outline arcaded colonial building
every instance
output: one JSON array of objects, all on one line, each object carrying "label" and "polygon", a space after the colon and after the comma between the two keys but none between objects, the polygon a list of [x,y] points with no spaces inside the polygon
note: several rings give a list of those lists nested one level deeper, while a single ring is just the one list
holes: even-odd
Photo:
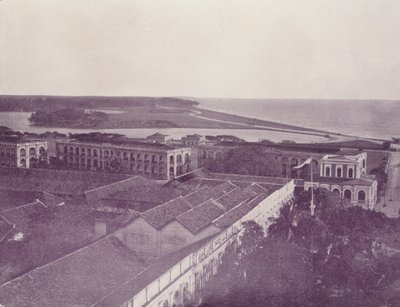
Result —
[{"label": "arcaded colonial building", "polygon": [[347,155],[343,154],[335,155],[325,155],[320,161],[320,171],[319,176],[314,176],[312,183],[309,177],[309,179],[305,181],[305,190],[309,190],[311,186],[325,188],[340,196],[342,198],[349,200],[351,204],[356,204],[365,206],[366,208],[373,209],[377,201],[377,182],[373,175],[366,175],[367,165],[367,152],[363,152],[356,155]]},{"label": "arcaded colonial building", "polygon": [[112,171],[130,174],[138,174],[157,179],[171,179],[190,171],[191,153],[190,148],[184,147],[174,147],[163,144],[140,143],[138,142],[111,144],[112,143],[92,143],[73,140],[56,143],[56,156],[65,163],[68,168],[73,169],[96,171]]},{"label": "arcaded colonial building", "polygon": [[37,166],[41,162],[46,162],[47,152],[47,141],[37,141],[15,140],[8,140],[6,141],[0,141],[0,165],[4,167],[15,167],[28,168]]}]

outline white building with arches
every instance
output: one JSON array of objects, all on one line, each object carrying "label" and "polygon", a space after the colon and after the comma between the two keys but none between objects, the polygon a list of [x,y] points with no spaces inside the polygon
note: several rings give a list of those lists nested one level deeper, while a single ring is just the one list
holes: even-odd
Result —
[{"label": "white building with arches", "polygon": [[347,199],[352,205],[360,205],[368,209],[373,209],[377,201],[377,182],[374,176],[366,174],[367,166],[367,152],[363,152],[356,155],[325,155],[320,161],[320,169],[319,176],[314,176],[312,183],[310,179],[305,180],[304,187],[305,190],[309,190],[313,185],[316,188],[324,188],[338,195],[342,198]]},{"label": "white building with arches", "polygon": [[72,169],[95,171],[103,171],[120,172],[128,174],[137,174],[156,179],[171,179],[191,171],[191,149],[188,147],[175,147],[164,144],[137,142],[99,143],[74,140],[70,140],[56,143],[56,155],[59,160],[63,161],[67,168]]},{"label": "white building with arches", "polygon": [[37,166],[40,163],[47,163],[47,152],[48,146],[47,141],[18,140],[14,140],[10,139],[5,141],[0,141],[0,165],[4,167],[12,167],[29,168]]}]

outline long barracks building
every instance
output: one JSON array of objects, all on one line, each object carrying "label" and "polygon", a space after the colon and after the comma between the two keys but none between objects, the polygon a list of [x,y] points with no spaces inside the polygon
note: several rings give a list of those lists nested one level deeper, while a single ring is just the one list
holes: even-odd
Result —
[{"label": "long barracks building", "polygon": [[73,169],[97,171],[109,171],[120,172],[130,174],[137,174],[156,179],[171,179],[191,171],[191,149],[187,147],[175,147],[163,144],[158,144],[134,142],[102,143],[85,142],[74,140],[69,141],[56,143],[56,154],[57,158],[64,162],[69,169]]}]

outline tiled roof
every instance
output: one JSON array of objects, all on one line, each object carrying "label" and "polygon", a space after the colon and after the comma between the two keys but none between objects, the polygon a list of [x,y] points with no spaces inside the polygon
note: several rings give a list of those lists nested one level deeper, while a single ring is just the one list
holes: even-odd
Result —
[{"label": "tiled roof", "polygon": [[53,194],[62,194],[79,195],[88,190],[127,178],[127,176],[123,175],[110,174],[81,171],[67,171],[35,169],[29,169],[13,168],[8,169],[0,167],[0,186],[5,189],[39,192],[46,191]]},{"label": "tiled roof", "polygon": [[24,205],[11,209],[0,212],[0,216],[1,216],[16,227],[20,231],[25,232],[29,231],[32,221],[48,212],[48,209],[42,202],[35,202]]},{"label": "tiled roof", "polygon": [[228,211],[235,207],[241,203],[248,200],[253,197],[259,194],[250,187],[243,189],[242,190],[238,189],[224,195],[216,200],[219,203],[224,206],[227,211]]},{"label": "tiled roof", "polygon": [[251,210],[255,207],[263,200],[268,196],[264,194],[260,194],[248,202],[245,202],[239,205],[226,213],[214,221],[214,225],[215,225],[220,228],[224,228],[228,227],[234,223],[245,215]]},{"label": "tiled roof", "polygon": [[205,227],[211,224],[211,222],[223,214],[224,210],[216,202],[212,200],[208,200],[208,201],[196,207],[195,207],[188,211],[183,213],[175,218],[176,220],[192,233],[196,233]]},{"label": "tiled roof", "polygon": [[93,305],[93,307],[98,307],[121,306],[142,290],[148,285],[159,277],[180,261],[192,253],[198,250],[215,236],[212,236],[201,240],[159,258],[154,262],[145,270],[133,278],[128,281],[123,285],[117,288],[112,292]]},{"label": "tiled roof", "polygon": [[0,215],[0,242],[7,237],[14,227],[12,224],[2,217]]},{"label": "tiled roof", "polygon": [[46,192],[43,193],[44,199],[44,203],[48,206],[59,206],[65,204],[65,200],[50,193]]},{"label": "tiled roof", "polygon": [[237,188],[236,186],[229,182],[225,182],[213,188],[208,188],[206,187],[198,191],[192,193],[185,196],[184,199],[191,207],[194,207],[208,200],[212,199],[216,199],[233,190]]},{"label": "tiled roof", "polygon": [[145,269],[145,265],[135,257],[133,253],[115,237],[109,236],[41,267],[35,269],[15,279],[0,286],[0,304],[6,306],[40,306],[44,307],[63,306],[91,306],[100,299],[119,287]]},{"label": "tiled roof", "polygon": [[190,206],[180,197],[153,208],[147,211],[142,213],[141,216],[150,224],[157,229],[159,229],[176,218],[179,215],[186,211],[190,210]]},{"label": "tiled roof", "polygon": [[0,190],[0,212],[9,209],[23,205],[32,202],[36,199],[44,200],[42,192],[27,191],[15,190],[16,186],[14,186],[10,189],[3,188],[3,184]]}]

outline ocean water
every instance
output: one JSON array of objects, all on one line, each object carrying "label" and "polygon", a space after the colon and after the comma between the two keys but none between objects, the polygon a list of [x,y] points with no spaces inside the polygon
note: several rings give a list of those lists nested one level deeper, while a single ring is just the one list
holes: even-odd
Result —
[{"label": "ocean water", "polygon": [[306,100],[274,99],[233,99],[204,98],[197,99],[200,103],[200,108],[208,109],[272,121],[319,129],[346,134],[358,136],[388,139],[392,137],[400,137],[400,101],[387,101],[371,100],[367,101],[357,100]]},{"label": "ocean water", "polygon": [[183,136],[190,134],[213,135],[211,136],[222,135],[234,135],[248,141],[257,141],[260,139],[267,139],[278,142],[284,140],[293,140],[304,143],[325,141],[326,139],[320,136],[296,134],[276,131],[270,131],[255,129],[210,129],[188,128],[167,128],[163,129],[157,128],[114,129],[81,129],[59,128],[38,127],[30,126],[28,119],[32,113],[26,112],[0,112],[0,126],[6,126],[16,131],[39,133],[50,131],[55,131],[66,134],[71,133],[86,133],[94,131],[106,133],[113,133],[122,134],[130,137],[139,138],[145,137],[158,132],[170,135],[175,139],[179,139]]}]

